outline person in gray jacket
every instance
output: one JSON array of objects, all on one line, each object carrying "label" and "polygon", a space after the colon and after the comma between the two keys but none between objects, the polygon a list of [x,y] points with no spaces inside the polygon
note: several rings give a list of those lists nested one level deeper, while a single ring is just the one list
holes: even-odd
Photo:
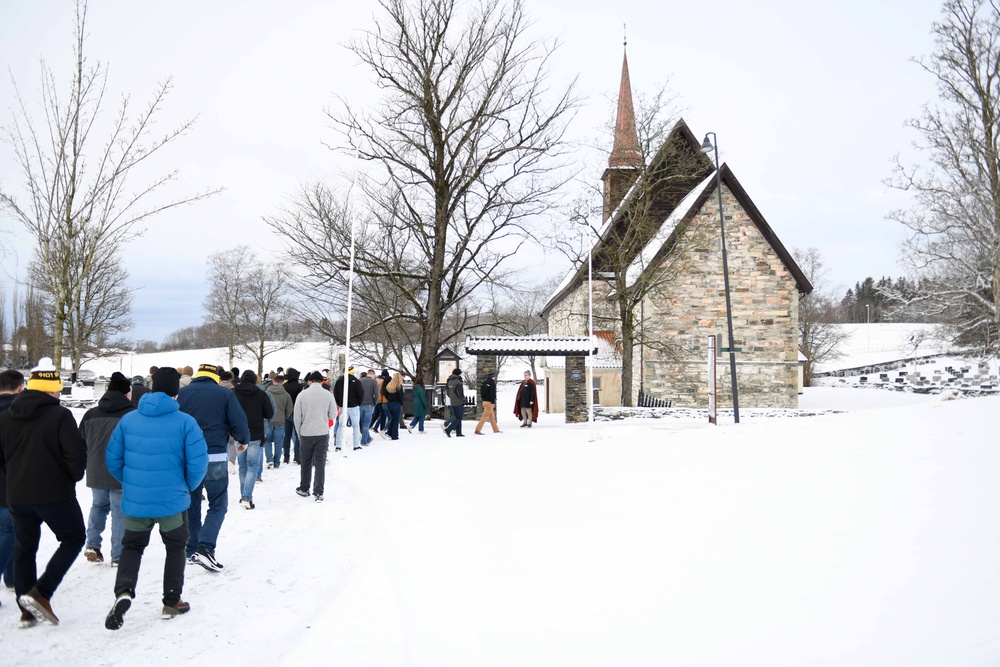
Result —
[{"label": "person in gray jacket", "polygon": [[374,369],[369,369],[366,374],[363,374],[360,379],[362,387],[362,397],[360,408],[361,446],[368,446],[372,439],[369,429],[372,421],[375,406],[378,400],[379,388],[378,383],[375,378],[375,373]]},{"label": "person in gray jacket", "polygon": [[132,384],[121,372],[114,372],[98,405],[85,413],[79,427],[87,447],[86,485],[92,490],[92,502],[87,525],[84,555],[88,562],[97,563],[105,562],[101,551],[102,537],[109,512],[111,516],[111,565],[117,566],[122,550],[122,542],[125,532],[125,520],[121,508],[123,493],[121,483],[110,474],[105,461],[106,450],[112,434],[122,417],[135,409],[130,399]]},{"label": "person in gray jacket", "polygon": [[447,436],[450,437],[453,430],[457,437],[465,437],[462,433],[462,422],[464,414],[465,397],[464,396],[464,386],[460,369],[456,368],[449,377],[446,384],[447,388],[447,395],[451,412],[451,417],[443,423],[442,428]]},{"label": "person in gray jacket", "polygon": [[292,419],[293,413],[293,400],[284,387],[285,379],[283,375],[278,374],[272,379],[272,383],[265,390],[275,403],[274,415],[265,428],[264,447],[267,468],[280,468],[286,421]]},{"label": "person in gray jacket", "polygon": [[[330,428],[331,420],[336,419],[336,406],[332,393],[323,387],[323,377],[318,371],[314,371],[306,376],[308,387],[300,393],[295,402],[293,413],[294,427],[300,438],[301,468],[300,484],[296,491],[298,495],[308,498],[311,481],[316,502],[322,501],[325,481],[325,467],[329,446]],[[311,472],[315,465],[315,480]]]}]

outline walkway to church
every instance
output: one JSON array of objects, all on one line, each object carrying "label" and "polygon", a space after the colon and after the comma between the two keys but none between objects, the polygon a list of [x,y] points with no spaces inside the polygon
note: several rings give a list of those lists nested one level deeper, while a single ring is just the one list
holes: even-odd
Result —
[{"label": "walkway to church", "polygon": [[[597,353],[597,346],[589,336],[575,337],[471,337],[466,340],[465,353],[476,356],[476,378],[483,378],[488,371],[497,372],[497,356],[522,356],[530,354],[537,356],[562,356],[566,358],[565,386],[566,405],[565,423],[577,423],[586,422],[588,417],[587,400],[588,393],[586,365],[586,357]],[[481,414],[481,403],[476,411]]]}]

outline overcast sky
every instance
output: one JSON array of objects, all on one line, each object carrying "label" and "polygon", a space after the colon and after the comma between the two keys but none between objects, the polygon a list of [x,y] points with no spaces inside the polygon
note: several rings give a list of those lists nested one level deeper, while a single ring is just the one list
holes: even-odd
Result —
[{"label": "overcast sky", "polygon": [[[789,0],[613,3],[592,0],[524,0],[537,37],[561,43],[553,63],[554,85],[576,77],[585,102],[569,131],[578,140],[593,139],[608,116],[607,96],[617,94],[622,58],[623,24],[627,24],[628,53],[633,91],[651,90],[669,78],[685,109],[684,118],[697,136],[717,132],[721,154],[787,248],[818,247],[827,262],[832,286],[845,288],[867,276],[900,275],[896,260],[904,230],[884,217],[906,201],[883,185],[897,152],[912,158],[913,133],[903,125],[936,95],[933,80],[909,59],[932,51],[931,25],[940,15],[940,0],[839,0],[821,4]],[[324,112],[342,96],[361,106],[370,95],[370,75],[344,45],[373,25],[379,9],[372,0],[349,3],[326,0],[177,0],[167,3],[91,0],[86,48],[88,57],[110,65],[109,100],[128,94],[146,101],[158,82],[172,76],[174,87],[158,125],[164,131],[188,117],[198,116],[193,130],[158,157],[161,172],[180,169],[179,193],[225,187],[222,195],[153,218],[144,237],[127,246],[125,263],[136,286],[133,338],[159,341],[172,330],[201,323],[207,256],[245,243],[280,266],[280,246],[261,219],[285,206],[299,184],[322,180],[341,185],[353,161],[325,147],[339,140]],[[44,58],[66,90],[71,66],[72,0],[0,0],[0,61],[8,71],[0,77],[0,124],[10,122],[14,80],[31,107],[37,110],[39,60]],[[518,254],[532,282],[564,273],[565,261],[541,251]],[[8,275],[22,272],[31,247],[22,230],[6,217],[0,227],[11,234],[18,261],[8,262]],[[14,191],[20,178],[6,145],[0,146],[0,184]]]}]

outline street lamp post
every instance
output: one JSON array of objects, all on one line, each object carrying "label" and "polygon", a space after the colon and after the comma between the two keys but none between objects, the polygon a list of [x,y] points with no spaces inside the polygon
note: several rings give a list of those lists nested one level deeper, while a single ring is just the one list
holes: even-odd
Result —
[{"label": "street lamp post", "polygon": [[[716,173],[721,236],[721,243],[728,337],[728,347],[730,363],[732,395],[734,414],[734,422],[739,424],[739,413],[738,388],[736,370],[735,347],[733,331],[730,287],[723,206],[721,173],[719,163],[716,132],[707,132],[700,150],[707,154],[714,151],[714,158]],[[711,142],[709,136],[713,137]]]}]

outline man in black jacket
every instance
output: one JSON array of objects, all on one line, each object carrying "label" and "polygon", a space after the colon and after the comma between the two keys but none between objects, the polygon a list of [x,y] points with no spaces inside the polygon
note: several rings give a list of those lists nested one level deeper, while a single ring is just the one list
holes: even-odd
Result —
[{"label": "man in black jacket", "polygon": [[[49,602],[66,573],[84,546],[85,530],[82,513],[75,492],[75,483],[83,478],[86,464],[86,447],[72,413],[58,402],[62,386],[59,372],[46,356],[31,372],[26,390],[20,393],[0,418],[0,471],[7,474],[7,497],[16,539],[14,558],[15,593],[22,611],[22,624],[31,625],[38,620],[59,624]],[[43,522],[52,530],[59,544],[41,576],[37,578],[36,559]]]},{"label": "man in black jacket", "polygon": [[[354,376],[355,369],[353,365],[348,369],[347,404],[346,414],[353,430],[353,450],[361,450],[361,430],[360,407],[363,397],[363,388],[360,380]],[[344,391],[344,376],[340,376],[335,383],[333,391],[338,408],[338,417],[343,409]],[[340,452],[343,436],[341,425],[343,418],[339,416],[335,428],[335,450]]]},{"label": "man in black jacket", "polygon": [[[300,445],[298,435],[295,431],[293,417],[289,417],[286,421],[283,441],[284,463],[289,463],[290,452],[294,454],[293,459],[296,464],[300,463]],[[299,394],[303,390],[303,386],[300,381],[300,374],[298,370],[289,367],[285,375],[286,381],[284,385],[286,392],[291,396],[293,407]]]},{"label": "man in black jacket", "polygon": [[250,441],[246,449],[237,454],[241,495],[240,505],[247,509],[254,509],[253,494],[261,463],[260,459],[265,428],[265,422],[275,416],[272,403],[266,392],[257,386],[257,376],[252,370],[245,370],[240,379],[240,383],[233,388],[238,401],[246,414],[250,435]]},{"label": "man in black jacket", "polygon": [[494,433],[499,433],[500,430],[497,424],[495,415],[496,393],[495,372],[490,371],[486,373],[485,378],[481,384],[479,399],[483,407],[483,413],[474,431],[476,435],[483,435],[482,428],[488,420]]},{"label": "man in black jacket", "polygon": [[[13,573],[13,554],[15,542],[12,523],[6,498],[7,494],[6,475],[0,470],[0,574],[5,585],[9,588],[13,588],[14,584]],[[0,371],[0,413],[5,412],[15,398],[24,389],[24,377],[20,372],[13,370]],[[2,463],[2,455],[0,455],[0,463]]]},{"label": "man in black jacket", "polygon": [[105,562],[101,551],[102,537],[109,512],[111,515],[111,564],[117,565],[122,549],[122,540],[125,533],[124,516],[121,509],[122,485],[108,471],[105,458],[108,443],[114,430],[123,416],[135,409],[130,399],[132,384],[121,372],[114,372],[98,405],[85,413],[80,423],[80,431],[87,447],[86,485],[92,490],[92,502],[87,524],[87,538],[84,556],[88,562],[97,563]]}]

